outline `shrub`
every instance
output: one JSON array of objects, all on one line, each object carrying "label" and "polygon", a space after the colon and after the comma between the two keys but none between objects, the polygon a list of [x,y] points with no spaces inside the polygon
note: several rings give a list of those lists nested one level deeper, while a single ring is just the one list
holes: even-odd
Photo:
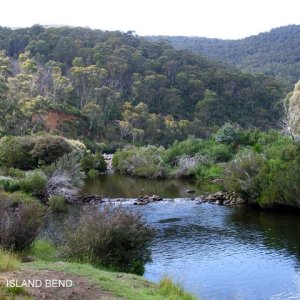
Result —
[{"label": "shrub", "polygon": [[50,164],[55,161],[59,158],[66,154],[71,152],[72,148],[65,138],[59,136],[55,136],[47,134],[40,136],[36,137],[34,147],[31,151],[30,154],[31,155],[33,159],[37,160],[40,164]]},{"label": "shrub", "polygon": [[68,208],[64,197],[62,196],[56,195],[50,196],[48,203],[49,207],[52,212],[66,212]]},{"label": "shrub", "polygon": [[261,169],[265,163],[265,159],[262,155],[255,152],[249,149],[242,149],[228,165],[225,172],[224,181],[225,186],[227,190],[235,191],[242,194],[247,197],[254,199],[259,196],[259,192],[257,188],[255,179]]},{"label": "shrub", "polygon": [[107,165],[101,153],[92,154],[88,153],[82,158],[80,162],[82,170],[87,174],[91,170],[95,170],[100,173],[105,171],[107,167]]},{"label": "shrub", "polygon": [[15,180],[11,178],[3,178],[1,179],[0,180],[0,188],[1,188],[5,191],[10,192],[14,192],[19,190],[20,189],[20,185],[18,180]]},{"label": "shrub", "polygon": [[197,298],[193,295],[184,291],[184,290],[179,284],[175,284],[170,278],[166,277],[165,277],[161,279],[158,286],[159,286],[159,293],[165,297],[167,299],[172,299],[191,300],[196,300]]},{"label": "shrub", "polygon": [[126,173],[131,175],[144,177],[151,178],[161,178],[165,177],[166,170],[164,160],[163,162],[163,157],[165,150],[163,147],[150,146],[144,147],[139,148],[134,146],[130,146],[116,152],[113,157],[113,165],[116,170],[122,173]]},{"label": "shrub", "polygon": [[40,170],[33,170],[35,171],[31,171],[27,172],[25,178],[24,178],[19,181],[21,189],[25,192],[30,193],[33,195],[38,196],[43,196],[45,195],[45,191],[47,180],[47,178],[45,174]]},{"label": "shrub", "polygon": [[177,141],[173,143],[173,145],[166,150],[163,157],[164,161],[171,164],[176,162],[177,158],[183,156],[187,156],[185,155],[191,156],[195,154],[200,153],[202,149],[206,146],[207,142],[200,139],[190,139],[185,141],[179,142]]},{"label": "shrub", "polygon": [[0,245],[6,249],[20,251],[28,248],[37,236],[39,228],[42,222],[42,218],[44,213],[42,206],[38,202],[18,203],[14,202],[10,199],[3,199],[3,195],[1,195],[0,204]]},{"label": "shrub", "polygon": [[236,130],[233,125],[229,123],[225,123],[218,131],[215,136],[215,140],[217,141],[215,142],[228,144],[237,142],[238,138],[238,135]]},{"label": "shrub", "polygon": [[115,270],[143,274],[144,270],[144,264],[150,260],[150,253],[149,246],[154,236],[153,230],[147,227],[139,215],[129,211],[125,211],[122,207],[111,206],[107,205],[98,210],[93,206],[84,208],[76,228],[74,228],[74,220],[68,220],[66,233],[67,245],[66,252],[69,257],[77,261],[90,263]]},{"label": "shrub", "polygon": [[24,170],[28,170],[37,167],[37,161],[29,154],[34,147],[34,140],[29,137],[4,137],[0,139],[0,165],[9,168],[15,168]]},{"label": "shrub", "polygon": [[15,269],[19,267],[20,263],[21,263],[19,259],[16,255],[4,250],[0,248],[0,271],[10,271]]},{"label": "shrub", "polygon": [[56,248],[52,242],[45,240],[37,240],[31,245],[30,249],[29,254],[41,260],[48,261],[55,261],[57,257],[57,252]]}]

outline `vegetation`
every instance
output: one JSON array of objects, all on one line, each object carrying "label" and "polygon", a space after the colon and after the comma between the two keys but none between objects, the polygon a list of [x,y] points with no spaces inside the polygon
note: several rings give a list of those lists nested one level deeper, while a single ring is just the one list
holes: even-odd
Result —
[{"label": "vegetation", "polygon": [[21,263],[19,259],[16,255],[1,249],[0,247],[0,270],[1,272],[10,271],[15,269],[19,267]]},{"label": "vegetation", "polygon": [[103,290],[111,292],[115,297],[136,300],[144,299],[145,300],[193,300],[197,298],[187,292],[183,292],[181,288],[176,284],[172,284],[170,279],[164,279],[158,284],[152,283],[139,276],[131,274],[110,272],[98,269],[86,264],[70,263],[51,263],[43,261],[36,262],[25,264],[28,269],[46,270],[44,269],[59,271],[69,274],[79,275],[84,278],[87,278],[101,287]]},{"label": "vegetation", "polygon": [[38,234],[38,230],[42,222],[44,211],[40,203],[35,200],[27,202],[17,202],[13,195],[7,195],[0,193],[0,245],[4,248],[10,250],[21,251],[29,248],[31,244],[34,240]]},{"label": "vegetation", "polygon": [[[111,32],[81,28],[47,28],[37,25],[30,28],[14,29],[0,28],[0,102],[0,135],[22,136],[35,133],[48,132],[84,141],[92,151],[103,149],[112,149],[129,143],[144,145],[149,143],[167,145],[177,140],[184,140],[191,134],[197,137],[205,137],[227,121],[236,122],[245,127],[257,126],[264,129],[276,126],[282,112],[278,104],[283,95],[280,85],[272,79],[261,75],[249,75],[186,51],[175,50],[170,44],[163,42],[155,43],[136,36],[132,33]],[[40,139],[34,151],[34,145],[29,141],[27,147],[34,152],[25,151],[29,157],[18,159],[13,167],[25,169],[40,163],[49,163],[70,150],[65,142],[55,136],[51,142],[56,150],[51,152],[55,157],[43,154],[48,149],[47,140],[50,136]],[[29,163],[28,159],[33,159],[34,163]],[[24,148],[17,143],[16,147]]]},{"label": "vegetation", "polygon": [[154,37],[148,38],[153,41],[162,40],[170,41],[175,48],[186,49],[230,64],[246,72],[257,73],[263,73],[269,76],[274,76],[285,84],[286,89],[290,90],[300,77],[300,73],[299,69],[300,63],[299,55],[300,47],[298,38],[300,33],[300,25],[290,25],[273,29],[269,32],[262,33],[258,35],[236,40],[226,40],[195,37],[174,37],[170,36]]},{"label": "vegetation", "polygon": [[114,157],[113,163],[117,171],[133,175],[152,178],[154,174],[158,174],[162,177],[192,177],[202,180],[212,180],[217,179],[222,180],[227,190],[234,191],[249,199],[250,203],[264,207],[273,207],[277,205],[291,206],[300,208],[299,190],[300,174],[299,143],[291,138],[276,131],[271,131],[264,133],[257,130],[242,130],[230,124],[226,124],[209,140],[193,139],[180,142],[176,142],[167,149],[150,146],[140,148],[136,147],[126,148],[117,152]]},{"label": "vegetation", "polygon": [[101,153],[97,152],[96,154],[87,153],[81,160],[80,162],[82,170],[87,174],[94,171],[96,173],[100,173],[106,171],[107,165]]},{"label": "vegetation", "polygon": [[68,208],[67,207],[65,198],[63,196],[55,195],[49,197],[48,202],[49,207],[52,212],[58,212],[56,213],[62,212],[66,212]]},{"label": "vegetation", "polygon": [[115,270],[139,274],[143,274],[144,270],[144,264],[150,260],[150,255],[149,246],[154,236],[152,229],[148,228],[139,215],[137,215],[120,207],[106,206],[99,210],[92,207],[85,207],[75,229],[73,220],[69,220],[66,238],[67,244],[65,252],[67,256],[76,261],[93,264]]}]

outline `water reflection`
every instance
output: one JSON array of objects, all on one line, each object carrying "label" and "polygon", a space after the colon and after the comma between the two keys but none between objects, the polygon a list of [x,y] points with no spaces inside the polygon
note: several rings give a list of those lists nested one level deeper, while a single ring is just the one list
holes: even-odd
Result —
[{"label": "water reflection", "polygon": [[98,194],[104,197],[110,197],[115,198],[119,197],[126,198],[138,197],[140,195],[151,195],[155,194],[167,198],[188,197],[189,195],[186,191],[190,189],[195,190],[195,194],[199,195],[205,192],[214,192],[220,189],[221,186],[209,184],[197,184],[193,181],[189,180],[165,179],[166,180],[151,180],[143,178],[135,178],[114,173],[115,174],[101,175],[94,179],[87,179],[83,192],[87,192],[93,194]]}]

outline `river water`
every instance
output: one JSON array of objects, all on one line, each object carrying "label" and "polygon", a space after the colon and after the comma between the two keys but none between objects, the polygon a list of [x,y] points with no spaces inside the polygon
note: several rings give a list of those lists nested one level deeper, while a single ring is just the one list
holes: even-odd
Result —
[{"label": "river water", "polygon": [[140,212],[148,224],[156,229],[157,235],[152,247],[152,262],[146,265],[145,278],[154,281],[158,281],[165,275],[169,276],[202,299],[293,299],[300,299],[300,215],[283,214],[259,211],[244,207],[231,208],[209,204],[197,204],[186,199],[187,195],[186,190],[194,188],[197,196],[206,191],[215,191],[219,187],[208,185],[197,185],[193,182],[169,180],[165,181],[155,181],[138,179],[112,174],[88,181],[85,187],[85,192],[96,193],[109,197],[131,198],[143,194],[158,194],[163,197],[176,198],[171,201],[164,201],[143,206],[134,206],[130,200],[122,204],[129,208]]}]

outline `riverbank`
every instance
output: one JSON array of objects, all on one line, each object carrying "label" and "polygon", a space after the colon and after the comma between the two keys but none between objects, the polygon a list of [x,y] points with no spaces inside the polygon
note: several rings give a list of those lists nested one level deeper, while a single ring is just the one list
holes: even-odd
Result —
[{"label": "riverbank", "polygon": [[[2,272],[0,276],[0,299],[43,299],[64,300],[69,299],[78,300],[82,300],[86,299],[91,300],[102,299],[113,300],[117,299],[148,300],[160,300],[167,299],[194,300],[197,298],[188,293],[184,292],[182,288],[172,282],[168,279],[161,280],[159,284],[153,283],[139,276],[130,274],[111,272],[97,269],[89,265],[84,264],[61,262],[54,262],[36,261],[34,262],[21,264],[19,268],[12,271]],[[33,281],[33,284],[41,287],[29,287],[30,283],[29,280]],[[24,287],[13,287],[11,286],[16,284]],[[9,279],[11,287],[6,286]],[[58,284],[61,287],[57,288]]]}]

